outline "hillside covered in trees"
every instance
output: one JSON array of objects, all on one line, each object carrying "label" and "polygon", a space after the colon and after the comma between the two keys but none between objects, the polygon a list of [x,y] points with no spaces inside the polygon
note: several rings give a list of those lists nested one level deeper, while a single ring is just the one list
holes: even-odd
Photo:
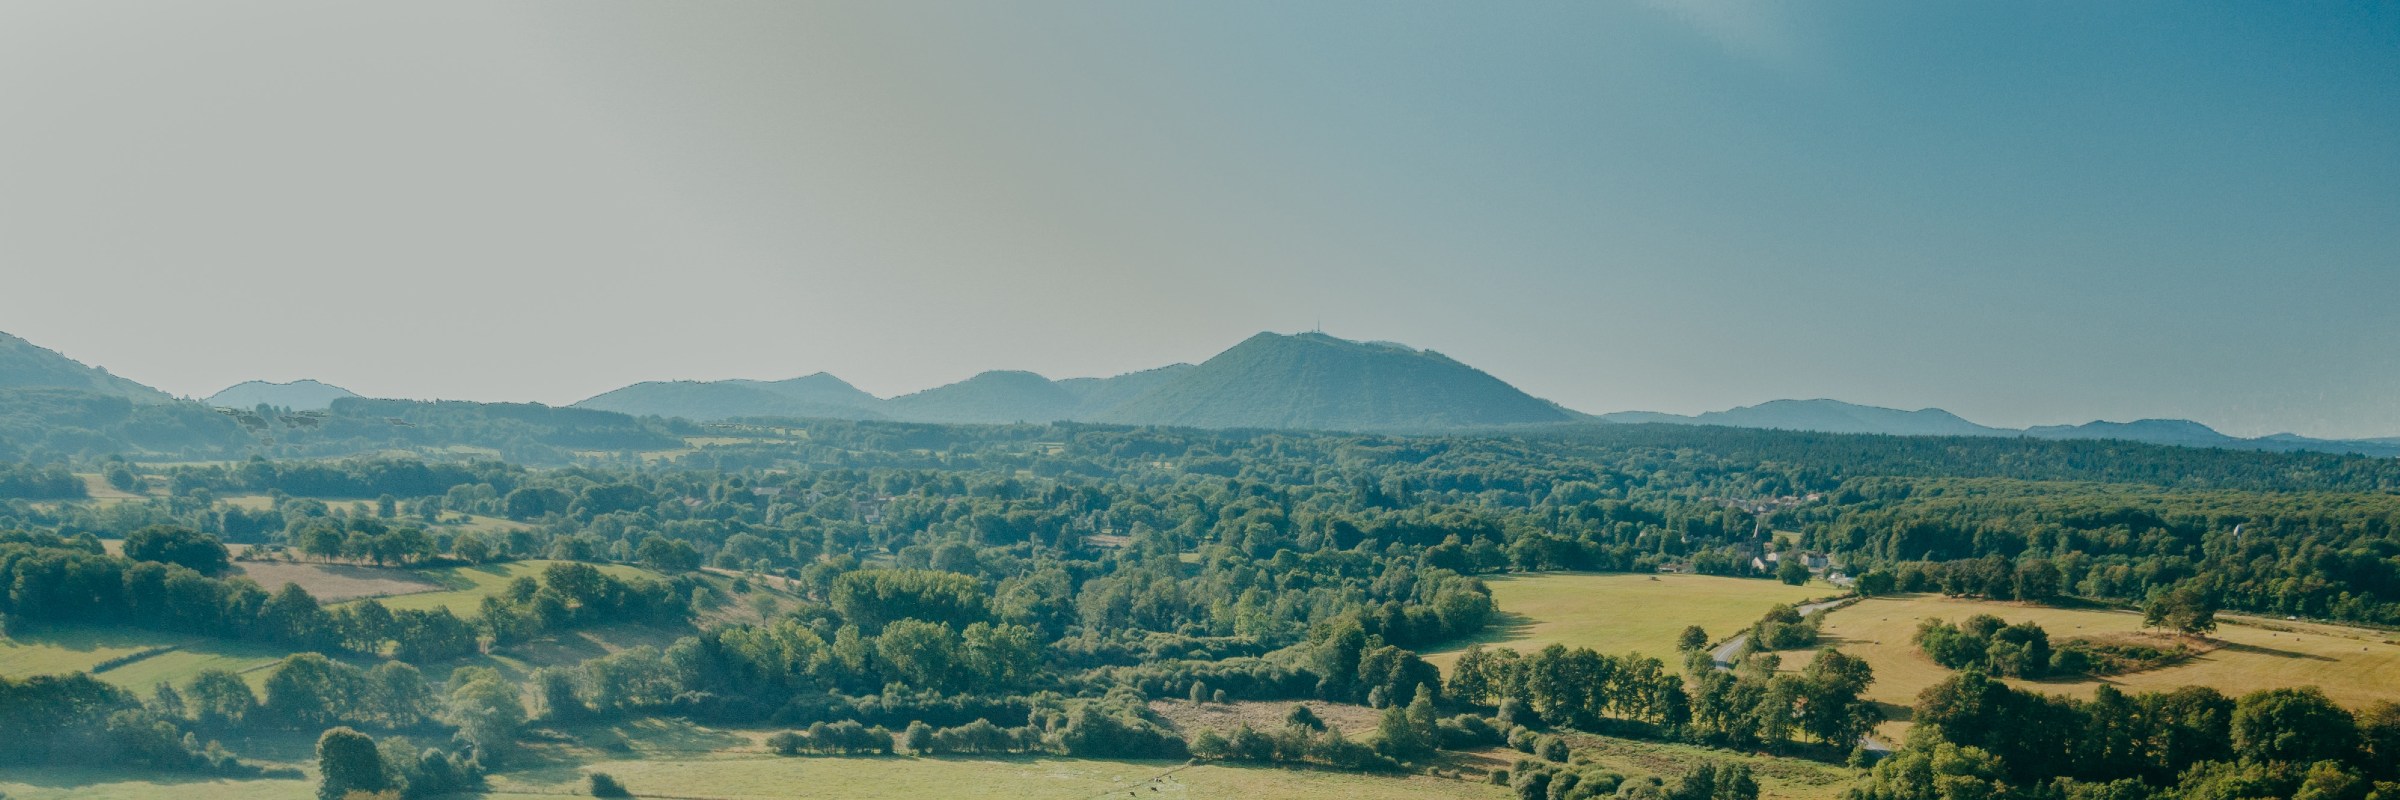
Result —
[{"label": "hillside covered in trees", "polygon": [[[1856,693],[1873,675],[1832,651],[1798,674],[1751,666],[1719,672],[1698,649],[1680,665],[1653,656],[1571,650],[1469,656],[1447,676],[1414,653],[1482,630],[1497,610],[1479,577],[1508,571],[1681,569],[1765,580],[1749,557],[1780,547],[1826,551],[1867,588],[2139,606],[2161,604],[2400,624],[2400,510],[2392,462],[2357,457],[2201,450],[2110,442],[1902,438],[1643,425],[1556,429],[1526,435],[1421,437],[1053,424],[986,426],[763,418],[738,421],[674,460],[641,460],[607,449],[579,466],[537,470],[497,460],[246,460],[141,470],[162,496],[102,505],[34,499],[61,474],[56,462],[12,466],[0,522],[1,612],[15,623],[151,627],[390,664],[429,664],[598,624],[660,625],[680,638],[522,677],[541,701],[515,722],[661,714],[722,723],[791,726],[793,750],[872,751],[875,741],[1113,756],[1185,755],[1392,768],[1444,746],[1516,745],[1540,754],[1567,729],[1839,757],[1874,718]],[[258,543],[315,558],[405,564],[548,558],[562,563],[464,613],[380,612],[373,603],[328,607],[296,587],[260,587],[199,556],[217,540]],[[2052,714],[2079,720],[2116,712],[1961,682],[1925,713],[1965,721],[1886,762],[1948,765],[2006,791],[2031,790],[2057,757],[2064,775],[2107,777],[2110,757],[1966,734],[1993,714]],[[1389,709],[1388,729],[1364,744],[1331,739],[1188,741],[1170,733],[1143,703],[1179,698],[1360,703]],[[527,436],[656,436],[656,423],[593,410],[340,400],[328,425],[418,419],[414,430],[486,427]],[[407,677],[298,657],[275,673],[307,676],[314,700],[268,697],[246,724],[398,730],[363,687]],[[690,571],[705,565],[788,586],[802,601],[755,623],[694,625],[708,594]],[[454,778],[503,760],[507,733],[481,732],[481,744],[434,756]],[[2153,789],[2206,764],[2244,764],[2237,749],[2175,754],[2143,773]],[[2371,771],[2374,746],[2357,737],[2313,750],[2355,780]],[[165,712],[155,698],[138,704],[170,729],[233,730],[227,713]],[[439,521],[456,512],[523,521],[506,535],[453,530]],[[1761,621],[1753,637],[1780,642],[1815,629],[1789,609]],[[416,693],[492,695],[471,669]],[[1877,769],[1873,796],[1909,797],[1911,773]],[[638,563],[666,579],[611,579],[579,564]],[[160,763],[239,765],[194,744]],[[2246,778],[2297,785],[2312,772],[2267,766]],[[1517,768],[1526,781],[1574,780],[1537,760]],[[95,724],[93,736],[138,743],[134,729]],[[110,556],[100,538],[159,542]],[[1989,769],[1938,748],[1974,746]],[[1766,528],[1798,531],[1796,543],[1763,541]],[[266,508],[218,500],[264,494]]]}]

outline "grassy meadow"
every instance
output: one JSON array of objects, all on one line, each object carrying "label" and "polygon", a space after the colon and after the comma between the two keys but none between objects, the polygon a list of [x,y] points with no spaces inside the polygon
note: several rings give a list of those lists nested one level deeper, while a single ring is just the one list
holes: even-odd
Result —
[{"label": "grassy meadow", "polygon": [[[277,646],[130,628],[52,624],[0,638],[0,675],[15,677],[90,671],[104,662],[162,646],[174,649],[94,673],[96,677],[145,695],[159,682],[185,683],[205,669],[217,668],[242,673],[256,688],[288,651]],[[391,608],[424,609],[446,606],[461,617],[476,614],[482,597],[502,592],[516,576],[536,575],[552,561],[531,561],[418,570],[374,570],[354,567],[272,563],[274,577],[290,578],[315,594],[335,600],[358,596],[325,583],[333,580],[357,589],[360,569],[420,579],[432,591],[376,598]],[[542,666],[574,663],[640,645],[664,648],[690,630],[626,624],[563,631],[489,654],[447,664],[418,664],[436,678],[461,665],[493,666],[518,677]],[[758,591],[772,593],[788,608],[790,595],[755,585],[751,595],[730,592],[730,576],[703,575],[726,602],[698,616],[700,623],[762,621],[750,602]],[[620,577],[661,577],[634,566],[601,566],[601,570]]]},{"label": "grassy meadow", "polygon": [[[615,776],[634,794],[721,798],[853,798],[864,800],[940,797],[955,798],[1051,798],[1075,800],[1113,795],[1182,798],[1242,798],[1258,800],[1353,800],[1470,798],[1499,800],[1508,794],[1499,787],[1451,777],[1363,775],[1326,770],[1216,765],[1186,766],[1182,761],[1103,761],[1051,756],[782,758],[768,755],[710,755],[690,758],[602,761],[586,768]],[[583,769],[537,782],[512,773],[492,779],[494,793],[524,792],[549,794],[580,788]]]},{"label": "grassy meadow", "polygon": [[[1712,749],[1696,746],[1611,738],[1573,733],[1566,737],[1578,760],[1591,762],[1628,776],[1655,775],[1671,779],[1708,760],[1749,765],[1760,788],[1760,798],[1808,800],[1834,800],[1854,785],[1855,772],[1843,767],[1806,760]],[[1523,755],[1512,750],[1494,751],[1508,763]]]},{"label": "grassy meadow", "polygon": [[[538,577],[543,569],[556,562],[547,560],[529,560],[471,566],[440,567],[408,571],[424,580],[439,584],[443,590],[380,598],[379,602],[393,609],[430,610],[437,607],[446,607],[461,617],[475,614],[483,597],[500,594],[517,576]],[[644,577],[659,579],[658,574],[636,567],[617,565],[600,565],[601,571],[619,578]]]},{"label": "grassy meadow", "polygon": [[[271,647],[219,639],[131,629],[82,626],[47,626],[0,639],[0,674],[12,677],[88,671],[100,663],[155,647],[172,646],[176,649],[94,674],[103,680],[145,694],[159,681],[185,682],[204,669],[220,668],[238,672],[274,663],[287,653]],[[265,676],[263,671],[248,674],[254,684]]]},{"label": "grassy meadow", "polygon": [[252,779],[242,780],[185,775],[132,773],[122,770],[104,770],[85,768],[0,768],[0,796],[13,800],[182,800],[313,800],[316,788],[314,779]]},{"label": "grassy meadow", "polygon": [[[2015,687],[2087,698],[2103,682],[2129,693],[2170,690],[2188,685],[2206,685],[2232,696],[2263,689],[2315,684],[2334,700],[2354,708],[2379,700],[2400,701],[2400,647],[2389,632],[2299,622],[2227,617],[2214,637],[2224,646],[2158,669],[2094,679],[2072,680],[2007,681]],[[2054,642],[2073,637],[2132,632],[2140,628],[2141,616],[2127,611],[2044,607],[1919,595],[1869,599],[1827,615],[1822,644],[1868,660],[1876,675],[1867,697],[1903,709],[1913,704],[1919,692],[1953,674],[1921,654],[1910,640],[1920,619],[1931,617],[1957,622],[1985,612],[2015,623],[2031,621],[2042,626]],[[1806,651],[1782,653],[1784,668],[1799,669],[1813,656]],[[1887,723],[1886,734],[1905,726]]]},{"label": "grassy meadow", "polygon": [[1687,625],[1699,625],[1718,640],[1754,623],[1770,606],[1838,594],[1841,590],[1819,583],[1796,587],[1771,580],[1680,574],[1596,573],[1559,572],[1484,577],[1499,610],[1491,626],[1479,636],[1449,643],[1425,658],[1446,668],[1469,645],[1508,647],[1529,653],[1553,643],[1617,654],[1639,652],[1671,661],[1676,657],[1675,639]]}]

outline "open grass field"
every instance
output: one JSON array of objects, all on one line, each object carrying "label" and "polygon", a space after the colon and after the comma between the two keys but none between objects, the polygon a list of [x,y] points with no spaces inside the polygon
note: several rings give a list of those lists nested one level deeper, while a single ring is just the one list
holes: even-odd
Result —
[{"label": "open grass field", "polygon": [[[407,571],[426,581],[440,584],[442,590],[383,598],[379,601],[393,609],[430,610],[437,607],[446,607],[461,617],[477,613],[481,598],[503,592],[509,583],[519,576],[538,577],[543,569],[554,562],[546,560],[524,561],[467,566],[442,567]],[[621,578],[641,576],[656,579],[658,575],[636,567],[617,565],[599,566],[604,573]]]},{"label": "open grass field", "polygon": [[[101,679],[144,695],[159,681],[185,682],[204,669],[221,668],[237,672],[275,662],[285,655],[284,651],[258,645],[211,638],[130,629],[75,626],[50,626],[0,640],[0,674],[13,677],[86,671],[105,661],[162,646],[174,646],[174,650],[96,673]],[[264,672],[250,674],[255,679],[263,679]]]},{"label": "open grass field", "polygon": [[[1708,761],[1748,764],[1761,789],[1760,797],[1781,800],[1832,800],[1854,785],[1856,774],[1846,768],[1802,759],[1778,757],[1684,745],[1570,734],[1566,737],[1578,760],[1587,760],[1628,776],[1656,775],[1669,781]],[[1522,754],[1509,749],[1491,752],[1511,762]]]},{"label": "open grass field", "polygon": [[1070,800],[1105,797],[1240,798],[1247,800],[1375,800],[1468,798],[1498,800],[1508,795],[1499,787],[1447,777],[1362,775],[1325,770],[1213,765],[1187,766],[1181,761],[1105,761],[1052,756],[870,757],[785,757],[739,754],[706,754],[683,758],[602,761],[580,769],[504,774],[491,779],[495,795],[513,792],[555,793],[580,788],[586,771],[603,771],[621,780],[635,796],[660,795],[748,800],[752,798],[857,798],[861,800],[935,798],[1052,798]]},{"label": "open grass field", "polygon": [[89,497],[96,499],[138,499],[144,495],[119,490],[109,484],[103,475],[92,473],[79,473],[75,476],[84,482]]},{"label": "open grass field", "polygon": [[279,779],[254,779],[244,780],[164,774],[130,775],[124,772],[78,768],[0,768],[0,795],[12,800],[64,800],[68,798],[100,800],[313,800],[316,786],[313,780]]},{"label": "open grass field", "polygon": [[[2319,624],[2228,617],[2215,636],[2223,647],[2156,670],[2085,680],[2008,681],[2015,687],[2086,698],[2103,682],[2129,693],[2169,690],[2188,685],[2206,685],[2232,696],[2269,688],[2315,685],[2336,701],[2355,708],[2379,700],[2400,701],[2400,645],[2391,644],[2400,634]],[[1952,674],[1921,654],[1910,640],[1920,618],[1935,617],[1958,623],[1975,614],[1989,613],[2013,623],[2032,621],[2042,626],[2053,640],[2138,630],[2140,615],[2114,610],[2054,608],[1967,600],[1927,595],[1874,598],[1828,614],[1823,643],[1868,660],[1876,677],[1868,698],[1904,708],[1913,705],[1918,693]],[[1802,668],[1812,655],[1806,652],[1783,653],[1786,669]]]},{"label": "open grass field", "polygon": [[1529,653],[1553,643],[1617,654],[1636,651],[1670,661],[1675,659],[1675,639],[1687,625],[1701,625],[1712,637],[1720,639],[1755,622],[1770,606],[1838,594],[1841,590],[1818,582],[1796,588],[1776,581],[1698,575],[1564,572],[1484,577],[1499,610],[1492,624],[1480,636],[1447,644],[1442,650],[1426,655],[1427,660],[1445,667],[1470,645],[1503,646]]}]

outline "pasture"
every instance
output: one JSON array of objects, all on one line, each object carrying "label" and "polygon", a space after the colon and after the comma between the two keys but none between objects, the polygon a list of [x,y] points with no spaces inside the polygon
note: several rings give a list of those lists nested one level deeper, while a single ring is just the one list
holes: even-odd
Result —
[{"label": "pasture", "polygon": [[105,800],[311,800],[315,795],[315,781],[299,779],[233,779],[185,775],[130,773],[126,771],[82,768],[13,768],[0,769],[0,796],[13,800],[57,800],[89,798]]},{"label": "pasture", "polygon": [[[427,581],[441,584],[442,590],[382,598],[378,601],[393,609],[430,610],[437,607],[448,607],[452,613],[463,617],[475,614],[483,597],[500,594],[517,577],[538,577],[543,569],[556,562],[547,560],[523,561],[466,566],[440,567],[408,571]],[[597,567],[603,572],[619,578],[646,577],[655,579],[660,576],[641,568],[621,565],[604,565]]]},{"label": "pasture", "polygon": [[[132,629],[77,626],[45,626],[0,640],[0,674],[12,677],[87,671],[102,663],[158,647],[175,649],[95,673],[96,677],[145,695],[159,681],[185,682],[204,669],[219,668],[238,672],[276,662],[286,651],[264,646],[212,638]],[[246,676],[263,680],[263,671]]]},{"label": "pasture", "polygon": [[[1596,763],[1626,776],[1654,775],[1670,780],[1707,761],[1747,764],[1761,789],[1760,798],[1811,800],[1833,800],[1853,785],[1854,773],[1847,768],[1801,759],[1744,753],[1687,745],[1602,737],[1578,733],[1565,736],[1575,753],[1575,760]],[[1522,754],[1512,750],[1493,751],[1493,755],[1507,759],[1497,766],[1504,767]]]},{"label": "pasture", "polygon": [[1616,654],[1638,652],[1672,662],[1676,659],[1675,639],[1687,625],[1700,625],[1715,639],[1722,639],[1751,625],[1776,603],[1794,603],[1841,592],[1820,582],[1797,587],[1770,580],[1682,574],[1598,573],[1559,572],[1485,577],[1498,610],[1490,626],[1478,636],[1445,644],[1441,650],[1426,655],[1427,660],[1447,668],[1467,646],[1510,647],[1528,654],[1552,643]]},{"label": "pasture", "polygon": [[[2260,689],[2315,685],[2336,701],[2355,708],[2377,701],[2400,701],[2400,648],[2388,632],[2300,622],[2227,617],[2214,637],[2222,647],[2162,668],[2095,679],[2007,681],[2017,688],[2088,698],[2103,682],[2128,693],[2170,690],[2188,685],[2205,685],[2234,697]],[[2127,611],[2055,608],[1918,595],[1869,599],[1827,615],[1821,643],[1865,659],[1873,667],[1875,681],[1866,694],[1870,699],[1903,707],[1913,706],[1918,693],[1953,674],[1921,654],[1910,640],[1920,619],[1932,617],[1957,623],[1984,612],[2014,623],[2031,621],[2042,626],[2054,642],[2071,637],[2130,632],[2140,628],[2141,616]],[[1782,653],[1785,669],[1801,669],[1813,655],[1806,651]]]},{"label": "pasture", "polygon": [[1111,761],[1040,755],[929,757],[794,757],[710,752],[682,757],[602,761],[583,768],[504,774],[490,779],[494,793],[558,793],[580,789],[586,771],[606,772],[622,781],[633,794],[740,799],[757,798],[1050,798],[1080,800],[1111,795],[1174,798],[1240,798],[1262,800],[1465,798],[1500,800],[1508,795],[1502,788],[1461,779],[1410,775],[1365,775],[1327,770],[1207,764],[1194,766],[1171,760]]}]

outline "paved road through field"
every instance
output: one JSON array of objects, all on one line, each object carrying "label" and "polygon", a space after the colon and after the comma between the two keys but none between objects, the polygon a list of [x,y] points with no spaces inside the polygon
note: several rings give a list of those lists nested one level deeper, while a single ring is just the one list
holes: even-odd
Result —
[{"label": "paved road through field", "polygon": [[[1734,637],[1712,652],[1712,658],[1719,669],[1729,670],[1733,668],[1733,660],[1740,651],[1747,639],[1747,633]],[[1874,739],[1870,734],[1861,738],[1860,745],[1879,756],[1888,754],[1893,751],[1891,745]],[[1813,612],[1840,604],[1842,599],[1798,606],[1796,610],[1804,616]]]},{"label": "paved road through field", "polygon": [[[1731,670],[1733,666],[1733,660],[1747,639],[1747,633],[1734,637],[1711,653],[1718,668]],[[1803,616],[1824,609],[1840,604],[1842,600],[1837,599],[1823,602],[1798,606],[1795,610]]]}]

